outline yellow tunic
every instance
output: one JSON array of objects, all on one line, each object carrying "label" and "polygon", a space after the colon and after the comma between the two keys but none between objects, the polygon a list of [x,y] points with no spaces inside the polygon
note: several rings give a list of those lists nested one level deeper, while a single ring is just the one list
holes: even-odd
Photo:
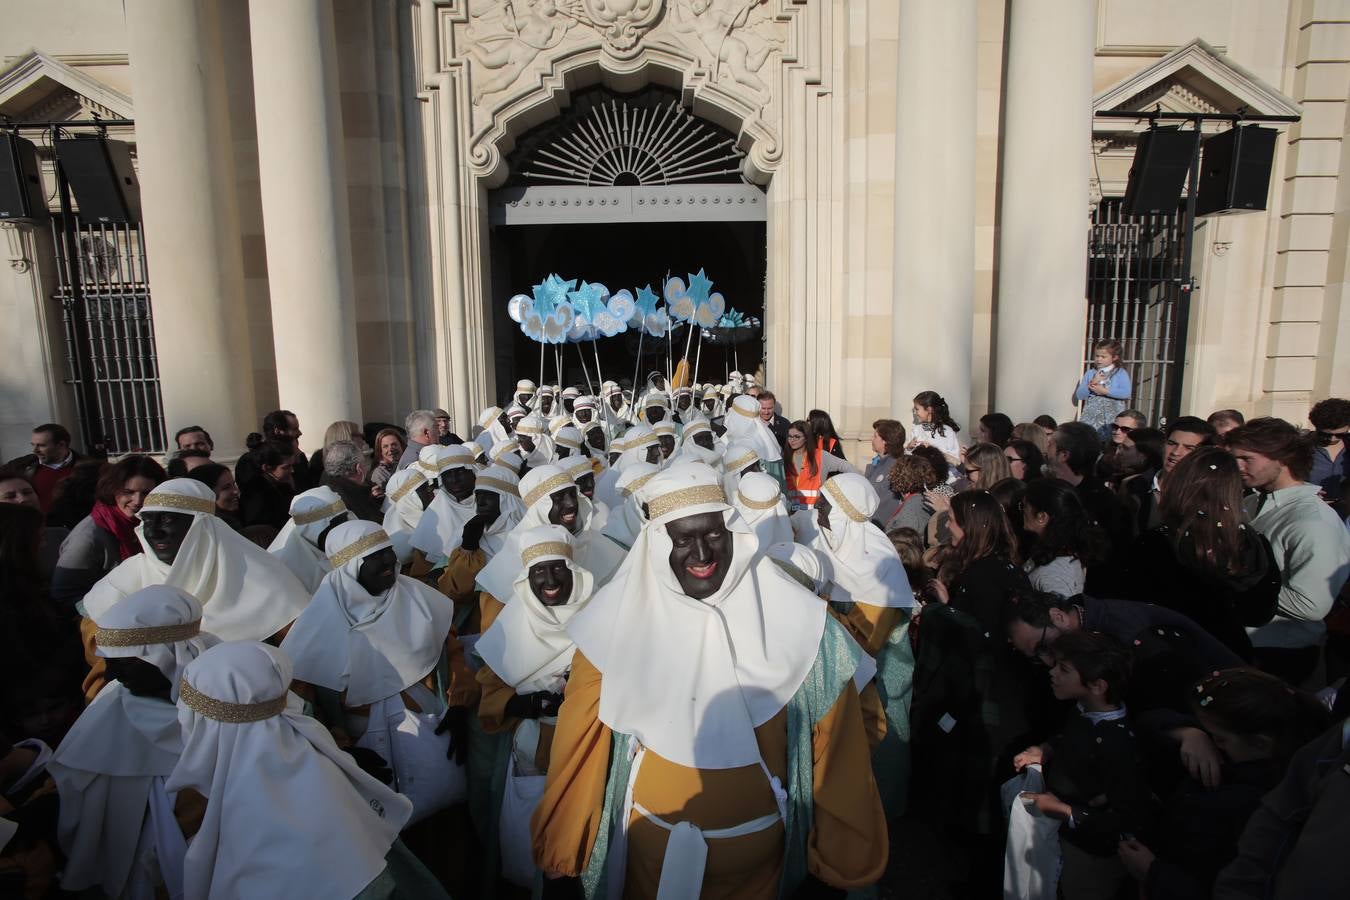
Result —
[{"label": "yellow tunic", "polygon": [[847,614],[837,617],[869,654],[874,657],[883,649],[892,631],[900,624],[906,611],[898,608],[876,606],[856,601]]},{"label": "yellow tunic", "polygon": [[444,571],[435,586],[452,601],[455,607],[457,622],[468,606],[468,617],[460,631],[465,634],[479,634],[488,627],[479,623],[477,615],[475,579],[478,573],[485,567],[488,558],[482,549],[467,551],[457,547],[450,555]]},{"label": "yellow tunic", "polygon": [[[814,820],[807,844],[808,871],[825,883],[842,889],[874,884],[884,873],[888,855],[887,824],[873,778],[858,696],[850,683],[814,729]],[[575,656],[555,736],[546,789],[532,820],[535,861],[547,874],[577,876],[585,870],[600,822],[610,761],[611,731],[597,719],[602,676],[579,650]],[[672,825],[687,820],[704,830],[728,828],[777,812],[772,790],[758,765],[724,770],[699,770],[679,766],[648,750],[634,786],[634,802]],[[762,831],[740,837],[709,840],[702,899],[773,900],[777,895],[783,856],[784,829],[780,822]],[[655,898],[668,832],[635,812],[630,825],[625,898]],[[787,750],[786,710],[780,712],[755,730],[760,752],[770,771],[786,784]]]}]

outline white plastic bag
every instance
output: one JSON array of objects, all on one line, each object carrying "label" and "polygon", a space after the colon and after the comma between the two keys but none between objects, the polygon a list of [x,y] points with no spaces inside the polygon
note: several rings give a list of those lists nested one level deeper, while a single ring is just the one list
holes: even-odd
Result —
[{"label": "white plastic bag", "polygon": [[438,811],[463,801],[467,793],[467,776],[464,767],[447,758],[450,742],[450,733],[434,734],[441,717],[435,713],[416,713],[406,708],[399,694],[371,705],[368,730],[357,743],[380,754],[394,772],[394,789],[408,797],[414,803],[410,825]]},{"label": "white plastic bag", "polygon": [[512,883],[524,887],[533,886],[536,869],[533,857],[530,820],[544,792],[546,775],[518,775],[514,753],[509,753],[499,823],[499,832],[502,876]]},{"label": "white plastic bag", "polygon": [[1021,799],[1022,792],[1038,793],[1046,790],[1040,765],[1031,765],[1018,775],[1004,783],[1001,788],[1001,799],[1009,814],[1006,849],[1003,893],[1005,900],[1055,900],[1060,867],[1059,820],[1047,816]]}]

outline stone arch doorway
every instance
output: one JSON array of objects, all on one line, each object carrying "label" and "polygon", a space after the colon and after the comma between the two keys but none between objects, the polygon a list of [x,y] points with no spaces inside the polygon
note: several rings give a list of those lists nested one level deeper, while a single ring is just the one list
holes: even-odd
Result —
[{"label": "stone arch doorway", "polygon": [[[489,193],[488,240],[492,290],[490,305],[493,370],[500,395],[520,376],[537,377],[541,349],[507,317],[503,298],[529,291],[548,274],[600,282],[613,291],[650,286],[659,293],[664,277],[704,271],[733,308],[764,321],[767,262],[766,191],[744,178],[745,158],[734,133],[685,110],[676,91],[651,84],[638,92],[620,93],[600,85],[573,92],[563,114],[520,135],[507,162],[510,176],[505,185]],[[666,367],[667,342],[629,334],[597,342],[601,377],[626,382]],[[722,381],[731,367],[753,372],[764,360],[764,344],[757,336],[734,350],[705,341],[701,354],[690,350],[690,364],[699,358],[699,381]],[[595,350],[588,344],[561,346],[563,382],[583,385],[595,377]],[[546,353],[545,380],[558,379],[553,352]],[[678,333],[672,343],[676,361],[685,352],[684,334]]]}]

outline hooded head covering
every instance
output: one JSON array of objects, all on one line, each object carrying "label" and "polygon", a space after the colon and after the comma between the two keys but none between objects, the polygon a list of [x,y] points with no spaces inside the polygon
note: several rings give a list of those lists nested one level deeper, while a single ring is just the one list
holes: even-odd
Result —
[{"label": "hooded head covering", "polygon": [[428,480],[419,466],[409,466],[390,477],[385,486],[386,506],[383,524],[384,530],[390,536],[401,566],[409,561],[412,552],[411,537],[423,515],[422,501],[416,490]]},{"label": "hooded head covering", "polygon": [[346,706],[363,706],[393,696],[422,680],[439,662],[451,624],[453,605],[443,594],[414,579],[398,574],[392,588],[380,595],[370,595],[357,579],[363,560],[393,545],[380,526],[360,520],[335,527],[328,542],[333,569],[321,584],[309,606],[293,624],[281,646],[292,662],[296,679],[346,694]]},{"label": "hooded head covering", "polygon": [[739,479],[736,494],[730,499],[740,515],[751,527],[760,540],[761,548],[766,549],[779,542],[792,542],[793,534],[789,519],[789,513],[777,480],[766,474],[751,472],[744,475]]},{"label": "hooded head covering", "polygon": [[[568,472],[580,490],[579,483],[582,478],[588,475],[595,476],[595,469],[590,458],[579,454],[574,454],[566,459],[558,461],[558,465]],[[598,498],[598,479],[596,479],[595,490],[596,495],[592,500],[592,516],[591,529],[603,532],[607,524],[610,513],[610,508],[608,504]]]},{"label": "hooded head covering", "polygon": [[575,427],[565,424],[556,431],[553,436],[553,441],[556,447],[564,447],[572,451],[573,456],[580,451],[582,444],[581,434]]},{"label": "hooded head covering", "polygon": [[95,621],[129,593],[154,584],[166,584],[181,589],[198,600],[203,608],[203,629],[223,640],[268,638],[295,619],[307,604],[311,595],[281,560],[248,541],[215,515],[215,491],[196,480],[186,478],[165,480],[147,497],[141,513],[167,512],[191,515],[194,520],[172,564],[160,562],[144,537],[142,525],[136,531],[146,552],[127,559],[94,585],[83,601],[85,613]]},{"label": "hooded head covering", "polygon": [[[83,712],[46,766],[60,793],[59,839],[67,858],[62,877],[63,888],[76,891],[98,885],[107,896],[123,896],[141,848],[142,829],[156,780],[170,775],[183,747],[175,703],[183,669],[218,640],[200,631],[202,609],[193,597],[174,587],[155,585],[133,592],[95,619],[97,654],[106,658],[137,658],[157,667],[171,684],[171,702],[134,695],[118,681],[109,683]],[[180,837],[173,847],[155,846],[168,884],[181,886],[181,875],[173,872],[175,856],[179,867],[185,846]],[[159,788],[163,811],[169,809],[168,797]]]},{"label": "hooded head covering", "polygon": [[[619,455],[611,467],[597,479],[597,498],[612,508],[618,507],[622,500],[617,491],[617,481],[620,475],[630,467],[639,463],[647,463],[648,449],[659,444],[658,438],[651,428],[643,424],[631,426],[612,446],[610,450],[619,450]],[[663,458],[660,462],[653,464],[659,467],[665,462]]]},{"label": "hooded head covering", "polygon": [[708,449],[696,443],[694,438],[702,433],[712,434],[711,426],[701,415],[691,414],[682,434],[680,446],[669,462],[700,462],[709,466],[720,473],[722,469],[723,455],[715,449]]},{"label": "hooded head covering", "polygon": [[615,485],[621,500],[615,509],[611,510],[610,518],[604,528],[604,534],[625,548],[631,548],[646,521],[641,508],[646,501],[644,489],[661,469],[657,465],[642,462],[631,465],[618,476]]},{"label": "hooded head covering", "polygon": [[519,479],[513,471],[505,466],[492,465],[482,471],[476,478],[475,491],[481,490],[490,491],[500,496],[500,515],[485,530],[480,542],[480,548],[489,559],[500,551],[507,537],[522,517],[525,510],[519,496]]},{"label": "hooded head covering", "polygon": [[491,463],[509,468],[514,473],[518,475],[524,464],[519,445],[514,438],[494,444],[488,453],[488,458]]},{"label": "hooded head covering", "polygon": [[763,462],[774,462],[781,459],[781,448],[768,427],[759,417],[759,403],[755,398],[744,395],[735,398],[726,413],[724,421],[727,431],[728,442],[746,443],[757,452]]},{"label": "hooded head covering", "polygon": [[322,486],[305,491],[294,497],[290,505],[291,516],[267,550],[284,562],[311,594],[330,569],[325,555],[318,545],[319,537],[334,517],[347,514],[348,510],[342,498],[328,486]]},{"label": "hooded head covering", "polygon": [[[494,622],[475,645],[475,651],[500,679],[523,694],[539,691],[561,692],[570,668],[575,646],[565,626],[590,600],[594,585],[591,573],[577,564],[574,557],[575,541],[571,533],[561,526],[547,525],[529,530],[521,535],[522,567],[513,584],[511,599]],[[570,596],[560,605],[548,607],[534,593],[529,584],[529,570],[533,565],[554,560],[564,561],[573,574],[573,586]]]},{"label": "hooded head covering", "polygon": [[633,415],[633,411],[630,403],[626,398],[618,410],[614,409],[610,398],[616,394],[624,397],[624,392],[618,384],[612,381],[607,381],[602,385],[600,410],[604,421],[609,428],[611,435],[616,434],[626,428]]},{"label": "hooded head covering", "polygon": [[[503,547],[477,575],[478,587],[502,602],[511,595],[512,585],[520,570],[522,536],[531,529],[548,524],[554,495],[576,487],[571,473],[559,466],[550,464],[530,470],[520,481],[519,487],[525,512],[506,540]],[[577,490],[577,523],[574,536],[576,562],[591,572],[598,584],[606,581],[622,561],[622,550],[603,536],[594,525],[592,504]]]},{"label": "hooded head covering", "polygon": [[[815,660],[825,624],[825,605],[759,553],[758,542],[726,501],[716,473],[699,463],[672,466],[655,476],[647,489],[650,517],[620,573],[568,627],[578,647],[603,675],[598,718],[614,731],[629,734],[667,760],[685,767],[720,769],[759,764],[761,757],[754,730],[780,711],[800,687]],[[733,548],[723,582],[714,594],[699,601],[685,594],[669,562],[673,544],[666,528],[675,520],[710,512],[722,513]]]},{"label": "hooded head covering", "polygon": [[754,464],[763,462],[756,451],[751,445],[745,443],[730,443],[723,454],[722,469],[724,473],[723,480],[724,487],[729,497],[734,497],[741,477],[745,469]]},{"label": "hooded head covering", "polygon": [[481,413],[478,420],[478,424],[481,430],[475,439],[475,443],[479,444],[485,452],[490,450],[497,443],[511,439],[510,435],[500,421],[500,417],[503,411],[501,407],[495,406],[490,406]]},{"label": "hooded head covering", "polygon": [[516,427],[517,436],[526,436],[534,442],[534,449],[525,454],[524,458],[526,463],[532,466],[542,465],[553,460],[553,440],[548,431],[547,423],[542,415],[535,413],[523,418]]},{"label": "hooded head covering", "polygon": [[[464,501],[457,501],[438,485],[434,498],[421,517],[410,541],[412,547],[421,551],[433,564],[449,554],[460,545],[464,524],[476,514],[476,502],[471,492]],[[433,446],[422,451],[434,450],[431,456],[438,481],[442,474],[453,469],[467,469],[477,474],[477,468],[473,455],[461,446]]]},{"label": "hooded head covering", "polygon": [[642,422],[650,425],[647,414],[648,409],[659,407],[667,411],[664,420],[669,420],[670,406],[669,400],[664,392],[654,389],[649,391],[642,397],[638,413],[638,419]]},{"label": "hooded head covering", "polygon": [[258,643],[240,642],[214,646],[186,668],[180,687],[179,714],[185,747],[166,788],[171,791],[192,788],[207,798],[205,817],[185,856],[184,896],[206,900],[232,900],[243,897],[355,897],[384,870],[386,856],[412,812],[412,802],[360,770],[350,755],[338,749],[327,729],[301,712],[302,702],[287,691],[293,677],[290,661],[281,650]]},{"label": "hooded head covering", "polygon": [[531,402],[536,394],[537,388],[534,382],[529,379],[521,379],[517,381],[514,391],[512,394],[512,401],[518,402],[519,395],[526,394],[527,402]]},{"label": "hooded head covering", "polygon": [[913,593],[902,563],[892,543],[870,519],[880,501],[872,486],[864,476],[854,473],[841,473],[823,482],[821,496],[828,500],[831,507],[828,516],[830,529],[821,529],[810,544],[829,560],[834,583],[830,596],[832,601],[857,602],[879,607],[910,608],[914,602]]}]

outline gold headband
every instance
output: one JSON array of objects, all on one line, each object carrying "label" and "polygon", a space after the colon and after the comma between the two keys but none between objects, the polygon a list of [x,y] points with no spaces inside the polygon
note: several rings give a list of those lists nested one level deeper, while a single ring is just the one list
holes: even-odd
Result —
[{"label": "gold headband", "polygon": [[435,464],[437,473],[440,473],[447,469],[455,466],[464,467],[472,466],[474,461],[474,457],[466,451],[460,450],[443,458],[437,460]]},{"label": "gold headband", "polygon": [[517,433],[521,433],[529,435],[542,435],[544,432],[544,428],[540,427],[533,423],[529,423],[522,421],[517,427]]},{"label": "gold headband", "polygon": [[638,477],[621,489],[623,496],[630,496],[640,489],[659,473],[655,472],[651,472]]},{"label": "gold headband", "polygon": [[495,460],[499,458],[520,448],[517,441],[512,440],[504,444],[494,450],[495,455],[491,456]]},{"label": "gold headband", "polygon": [[200,632],[201,619],[190,622],[170,625],[120,629],[97,627],[95,633],[95,643],[101,647],[129,647],[153,644],[168,644],[190,639],[197,636]]},{"label": "gold headband", "polygon": [[752,419],[757,417],[757,412],[752,411],[748,411],[738,406],[733,402],[730,408],[730,410],[738,414]]},{"label": "gold headband", "polygon": [[773,508],[779,504],[780,500],[778,496],[768,500],[754,500],[748,497],[738,489],[737,492],[737,499],[740,504],[748,508],[758,510],[764,510]]},{"label": "gold headband", "polygon": [[206,718],[225,723],[240,724],[262,721],[280,714],[286,708],[287,696],[284,692],[280,697],[270,700],[245,704],[224,701],[209,697],[196,689],[184,678],[179,683],[179,698],[192,710]]},{"label": "gold headband", "polygon": [[534,386],[524,387],[518,384],[514,393],[519,394],[523,393],[529,395],[533,395],[537,390]]},{"label": "gold headband", "polygon": [[296,513],[292,517],[297,526],[302,526],[330,518],[342,512],[348,511],[342,499],[338,499],[324,506],[309,511]]},{"label": "gold headband", "polygon": [[700,420],[692,423],[685,427],[683,435],[686,439],[692,435],[706,431],[711,431],[710,425],[704,421]]},{"label": "gold headband", "polygon": [[744,467],[759,461],[758,454],[754,451],[750,451],[741,457],[725,464],[728,469],[738,471]]},{"label": "gold headband", "polygon": [[549,478],[531,490],[523,499],[524,505],[528,508],[540,499],[562,488],[574,486],[573,478],[568,474],[564,472]]},{"label": "gold headband", "polygon": [[581,445],[579,441],[575,442],[568,438],[564,438],[559,436],[555,438],[555,443],[560,446],[566,447],[570,449],[580,449]]},{"label": "gold headband", "polygon": [[623,450],[625,451],[638,449],[644,446],[656,443],[660,440],[654,430],[646,435],[639,435],[623,445]]},{"label": "gold headband", "polygon": [[493,489],[499,492],[510,496],[519,497],[519,493],[518,486],[504,480],[488,476],[480,476],[476,477],[476,489]]},{"label": "gold headband", "polygon": [[397,503],[410,493],[418,489],[421,485],[426,483],[427,479],[425,475],[421,472],[415,472],[413,477],[409,478],[402,486],[391,494],[390,498],[392,502]]},{"label": "gold headband", "polygon": [[213,499],[206,499],[165,492],[151,492],[146,498],[141,509],[152,512],[153,508],[160,507],[176,510],[183,510],[196,513],[209,514],[215,514],[215,503]]},{"label": "gold headband", "polygon": [[335,570],[362,555],[368,550],[382,543],[386,543],[391,540],[382,528],[366,535],[355,542],[329,556],[331,565]]},{"label": "gold headband", "polygon": [[848,500],[834,484],[827,480],[823,488],[852,521],[861,523],[867,521],[867,517]]},{"label": "gold headband", "polygon": [[550,556],[559,556],[571,561],[573,557],[573,550],[571,545],[562,541],[547,541],[528,547],[522,551],[521,559],[524,566],[528,566],[541,557]]},{"label": "gold headband", "polygon": [[659,496],[651,500],[648,505],[649,519],[655,520],[689,506],[705,504],[726,504],[725,493],[720,485],[700,485],[692,487],[680,489]]}]

